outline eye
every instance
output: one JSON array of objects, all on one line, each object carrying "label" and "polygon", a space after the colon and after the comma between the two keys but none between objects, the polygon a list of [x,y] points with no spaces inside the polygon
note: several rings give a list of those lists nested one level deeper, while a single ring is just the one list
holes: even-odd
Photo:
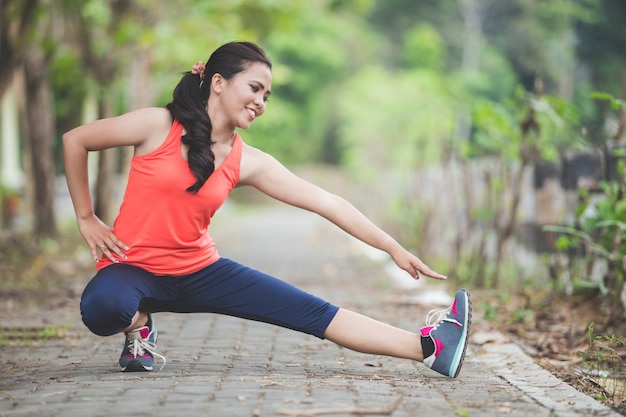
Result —
[{"label": "eye", "polygon": [[[257,93],[262,90],[262,87],[258,85],[254,84],[249,84],[249,86],[251,90],[253,93]],[[269,101],[270,92],[267,92],[265,96],[264,94],[263,101],[265,103]]]}]

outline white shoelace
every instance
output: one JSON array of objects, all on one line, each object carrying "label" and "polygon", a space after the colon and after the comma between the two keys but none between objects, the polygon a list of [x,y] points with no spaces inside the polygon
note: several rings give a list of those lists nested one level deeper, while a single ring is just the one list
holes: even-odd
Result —
[{"label": "white shoelace", "polygon": [[426,326],[432,326],[436,329],[440,323],[446,318],[447,314],[451,311],[451,307],[443,309],[435,310],[430,310],[425,319]]},{"label": "white shoelace", "polygon": [[158,357],[162,359],[163,363],[160,368],[161,371],[166,363],[166,358],[162,355],[156,352],[157,346],[156,344],[140,337],[138,338],[129,338],[129,348],[133,356],[143,356],[146,350],[153,355]]},{"label": "white shoelace", "polygon": [[440,324],[444,322],[448,322],[456,324],[462,326],[463,324],[459,322],[455,319],[447,316],[450,312],[452,310],[452,306],[448,307],[449,308],[438,310],[431,310],[427,315],[425,320],[426,326],[432,326],[433,330],[437,329]]}]

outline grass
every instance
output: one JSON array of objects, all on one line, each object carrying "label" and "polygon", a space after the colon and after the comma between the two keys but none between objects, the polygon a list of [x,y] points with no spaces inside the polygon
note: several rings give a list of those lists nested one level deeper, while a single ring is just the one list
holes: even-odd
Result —
[{"label": "grass", "polygon": [[41,291],[52,290],[74,280],[85,271],[93,272],[93,265],[87,246],[75,229],[62,232],[56,239],[47,238],[37,239],[26,233],[20,233],[14,232],[0,236],[0,280],[2,284],[0,293],[6,293],[28,291]]},{"label": "grass", "polygon": [[606,308],[601,305],[600,294],[582,294],[566,297],[548,288],[533,287],[522,291],[486,290],[472,289],[476,312],[483,315],[482,320],[489,322],[515,340],[519,341],[532,348],[534,358],[538,363],[575,388],[626,416],[626,325],[623,320],[612,320]]},{"label": "grass", "polygon": [[[89,258],[89,251],[74,226],[72,230],[62,231],[57,239],[36,239],[24,232],[13,232],[0,235],[0,297],[3,301],[0,307],[0,315],[7,311],[35,306],[44,309],[53,305],[62,305],[70,299],[72,286],[78,279],[86,280],[93,272],[93,266]],[[68,325],[9,326],[5,323],[0,322],[0,347],[13,345],[26,346],[40,342],[68,337]]]},{"label": "grass", "polygon": [[583,358],[583,365],[577,370],[582,374],[591,380],[597,386],[596,399],[608,403],[618,404],[626,401],[626,360],[623,352],[626,344],[624,339],[613,334],[609,335],[598,335],[594,334],[594,322],[588,326],[588,347],[583,351],[577,352]]},{"label": "grass", "polygon": [[66,326],[48,326],[44,327],[21,327],[23,328],[0,327],[0,347],[15,344],[27,346],[39,341],[63,338],[67,335],[68,327]]}]

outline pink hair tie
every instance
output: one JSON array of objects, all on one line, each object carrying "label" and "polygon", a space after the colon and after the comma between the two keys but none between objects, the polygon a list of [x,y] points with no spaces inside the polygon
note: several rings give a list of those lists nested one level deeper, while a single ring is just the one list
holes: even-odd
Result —
[{"label": "pink hair tie", "polygon": [[199,61],[195,64],[194,64],[191,70],[191,73],[194,74],[199,74],[201,80],[202,79],[204,78],[205,68],[205,64],[201,61]]}]

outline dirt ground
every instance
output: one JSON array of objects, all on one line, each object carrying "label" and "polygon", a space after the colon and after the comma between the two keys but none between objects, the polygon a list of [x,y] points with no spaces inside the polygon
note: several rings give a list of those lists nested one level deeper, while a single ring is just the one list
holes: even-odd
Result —
[{"label": "dirt ground", "polygon": [[[504,297],[500,292],[472,290],[474,309],[481,320],[485,320],[517,343],[542,366],[573,387],[613,408],[620,413],[626,415],[626,322],[623,317],[611,317],[600,308],[602,301],[596,294],[588,294],[574,298],[567,298],[559,294],[549,294],[542,296],[523,294]],[[85,284],[93,272],[91,259],[82,259],[78,257],[71,262],[63,261],[68,256],[57,256],[62,251],[70,250],[66,244],[64,248],[51,247],[42,255],[41,249],[21,239],[4,242],[0,257],[0,277],[20,276],[22,280],[18,283],[3,279],[0,288],[0,316],[9,311],[14,313],[23,308],[65,309],[74,308]],[[0,321],[0,345],[7,342],[2,336],[6,331]],[[25,260],[23,264],[16,263],[12,256],[17,256]],[[77,240],[76,247],[81,247],[82,242]],[[21,268],[18,272],[6,268]]]},{"label": "dirt ground", "polygon": [[612,317],[603,310],[601,296],[591,293],[568,298],[560,294],[547,294],[538,300],[536,294],[507,297],[506,302],[502,302],[501,297],[489,292],[473,291],[473,299],[479,298],[477,309],[492,310],[491,312],[482,311],[485,320],[493,320],[492,325],[516,342],[539,364],[570,385],[626,416],[626,321],[623,316],[616,314]]}]

